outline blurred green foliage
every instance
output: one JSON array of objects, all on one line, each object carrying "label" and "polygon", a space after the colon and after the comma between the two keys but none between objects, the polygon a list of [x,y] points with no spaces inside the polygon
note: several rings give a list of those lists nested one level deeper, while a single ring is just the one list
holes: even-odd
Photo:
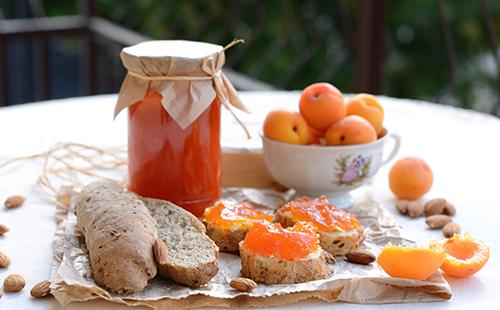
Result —
[{"label": "blurred green foliage", "polygon": [[[352,92],[354,88],[353,64],[355,59],[354,32],[356,25],[356,0],[338,1],[325,0],[309,1],[288,0],[276,1],[229,0],[215,1],[131,0],[129,1],[97,0],[98,15],[157,39],[183,39],[198,40],[224,44],[235,38],[244,38],[247,44],[233,48],[228,54],[227,64],[238,71],[281,88],[290,89],[301,89],[314,81],[330,81],[345,92]],[[450,68],[440,24],[437,0],[404,1],[388,0],[386,18],[386,51],[383,94],[390,96],[422,99],[435,101],[450,82]],[[443,103],[485,111],[489,111],[498,98],[499,90],[497,71],[485,31],[484,18],[478,1],[446,1],[446,10],[456,51],[456,79],[447,96],[440,97]],[[48,15],[68,15],[78,13],[78,1],[44,0],[43,4]],[[493,16],[496,38],[500,42],[500,1],[489,1]]]}]

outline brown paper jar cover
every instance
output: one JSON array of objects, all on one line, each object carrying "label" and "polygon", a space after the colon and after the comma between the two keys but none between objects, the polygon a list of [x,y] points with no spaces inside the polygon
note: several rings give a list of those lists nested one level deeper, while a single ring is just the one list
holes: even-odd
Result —
[{"label": "brown paper jar cover", "polygon": [[231,106],[246,111],[245,107],[238,97],[235,89],[221,70],[225,61],[225,50],[240,41],[235,40],[225,47],[213,44],[201,42],[178,40],[163,40],[159,41],[147,41],[122,49],[120,56],[123,64],[128,71],[120,90],[114,114],[115,117],[125,108],[142,99],[147,92],[159,92],[162,96],[162,106],[181,128],[185,129],[218,97],[223,105],[234,115]]}]

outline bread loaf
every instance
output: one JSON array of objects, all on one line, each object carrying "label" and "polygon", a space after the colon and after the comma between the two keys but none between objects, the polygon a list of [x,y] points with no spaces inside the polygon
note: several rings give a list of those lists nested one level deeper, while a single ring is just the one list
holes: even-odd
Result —
[{"label": "bread loaf", "polygon": [[93,277],[96,283],[116,293],[132,293],[142,291],[150,279],[154,277],[157,271],[153,254],[153,244],[157,237],[157,232],[154,221],[144,203],[134,194],[128,192],[118,184],[110,181],[98,181],[86,186],[77,198],[76,205],[77,224],[85,239],[85,243],[88,250]]}]

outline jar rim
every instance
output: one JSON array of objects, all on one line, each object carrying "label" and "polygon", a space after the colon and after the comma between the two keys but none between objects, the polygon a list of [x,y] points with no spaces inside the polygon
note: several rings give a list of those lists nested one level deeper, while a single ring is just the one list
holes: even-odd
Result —
[{"label": "jar rim", "polygon": [[146,41],[127,47],[123,48],[123,52],[129,55],[137,57],[146,57],[150,58],[163,57],[175,57],[193,59],[201,59],[222,51],[223,47],[219,45],[204,42],[181,40],[154,40],[150,41]]}]

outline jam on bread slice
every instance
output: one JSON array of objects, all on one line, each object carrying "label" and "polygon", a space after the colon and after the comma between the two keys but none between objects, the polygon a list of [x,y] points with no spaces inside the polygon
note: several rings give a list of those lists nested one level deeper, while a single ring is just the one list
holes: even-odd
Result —
[{"label": "jam on bread slice", "polygon": [[317,198],[302,197],[297,198],[281,206],[276,213],[275,217],[275,221],[280,223],[284,227],[292,226],[296,223],[302,221],[308,222],[315,226],[320,236],[320,244],[323,249],[333,255],[343,255],[359,247],[364,238],[364,231],[356,217],[350,213],[336,207],[328,201],[324,195]]},{"label": "jam on bread slice", "polygon": [[252,228],[255,223],[262,222],[272,222],[273,216],[265,213],[255,208],[250,204],[246,202],[238,203],[234,201],[219,201],[212,207],[206,209],[204,215],[204,220],[207,230],[207,234],[217,245],[221,252],[238,253],[239,249],[238,243],[243,240],[247,232]]},{"label": "jam on bread slice", "polygon": [[319,245],[319,241],[315,228],[312,224],[303,222],[296,223],[293,227],[284,228],[278,223],[255,223],[239,246],[242,268],[242,275],[260,283],[273,284],[298,283],[327,278],[334,271],[327,262],[323,251]]}]

